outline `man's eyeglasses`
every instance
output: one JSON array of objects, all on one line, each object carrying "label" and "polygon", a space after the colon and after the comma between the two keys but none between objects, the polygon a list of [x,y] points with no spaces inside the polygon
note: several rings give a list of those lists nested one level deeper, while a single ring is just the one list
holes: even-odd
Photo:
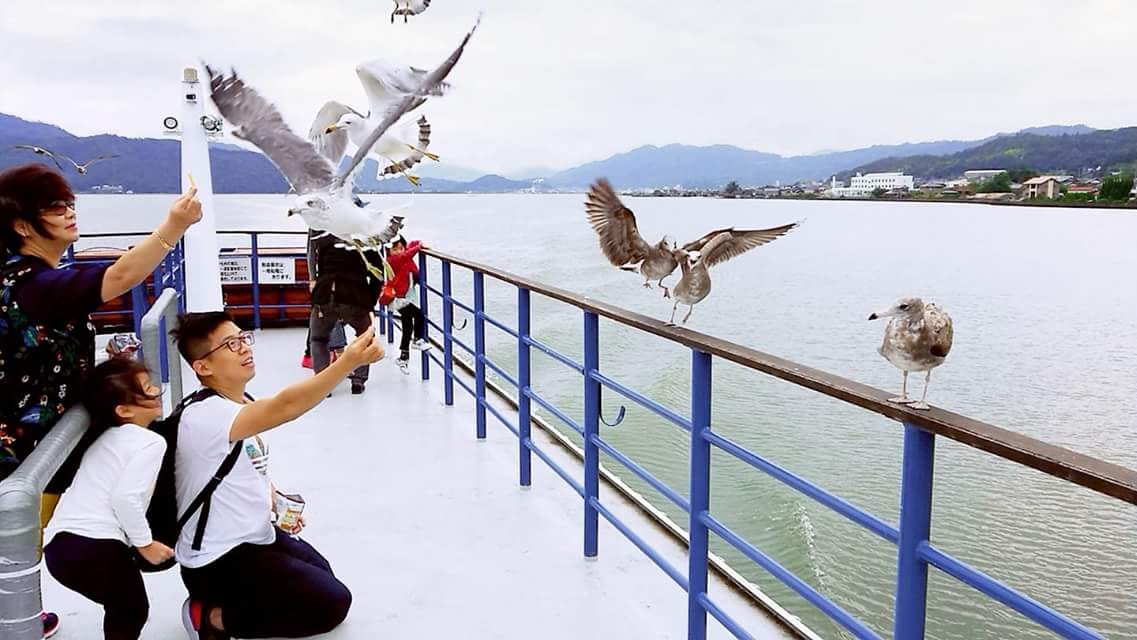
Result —
[{"label": "man's eyeglasses", "polygon": [[209,356],[223,348],[227,348],[232,352],[239,352],[242,343],[248,346],[252,346],[255,341],[254,334],[248,331],[244,331],[234,336],[229,337],[223,340],[221,344],[200,357],[199,359],[203,360]]},{"label": "man's eyeglasses", "polygon": [[62,216],[75,209],[76,202],[72,200],[70,201],[56,201],[51,203],[40,212],[47,215]]}]

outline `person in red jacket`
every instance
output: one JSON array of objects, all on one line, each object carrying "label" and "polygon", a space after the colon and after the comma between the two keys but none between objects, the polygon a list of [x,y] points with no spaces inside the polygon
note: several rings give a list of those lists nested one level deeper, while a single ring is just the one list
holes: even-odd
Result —
[{"label": "person in red jacket", "polygon": [[402,327],[399,358],[396,363],[404,374],[409,374],[409,351],[412,347],[417,350],[426,351],[430,349],[430,344],[423,339],[423,329],[425,322],[421,309],[414,303],[417,299],[417,290],[418,268],[415,257],[422,245],[419,240],[408,243],[401,235],[393,239],[387,260],[394,274],[392,278],[395,296],[390,305],[392,309],[399,312]]}]

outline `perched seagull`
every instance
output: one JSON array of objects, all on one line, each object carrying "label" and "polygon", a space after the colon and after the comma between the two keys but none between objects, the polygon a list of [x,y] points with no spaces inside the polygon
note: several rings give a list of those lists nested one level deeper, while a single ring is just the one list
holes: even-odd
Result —
[{"label": "perched seagull", "polygon": [[51,151],[45,148],[33,145],[21,144],[11,145],[10,149],[16,149],[27,150],[39,155],[44,155],[52,159],[61,172],[65,170],[59,161],[59,157],[70,163],[80,175],[85,175],[91,165],[102,161],[119,157],[118,155],[101,155],[94,158],[83,163],[78,163],[69,157],[61,153]]},{"label": "perched seagull", "polygon": [[[601,249],[611,264],[625,270],[637,272],[645,277],[643,287],[652,288],[651,281],[657,281],[667,299],[672,297],[663,280],[684,264],[684,304],[693,305],[707,296],[711,287],[706,268],[773,240],[795,227],[797,223],[769,229],[751,230],[719,229],[679,248],[669,236],[665,236],[655,245],[648,244],[639,234],[634,213],[624,206],[609,182],[602,177],[590,188],[585,206],[587,217],[599,240]],[[706,249],[711,240],[724,233],[729,235],[714,248],[724,253],[713,261],[707,260]]]},{"label": "perched seagull", "polygon": [[712,288],[708,269],[755,248],[770,243],[798,227],[800,223],[792,223],[773,228],[752,230],[728,228],[713,231],[675,251],[675,256],[682,270],[682,277],[674,287],[674,304],[669,324],[674,324],[674,317],[679,303],[686,304],[690,308],[681,323],[685,324],[693,311],[693,306],[708,296]]},{"label": "perched seagull", "polygon": [[[931,371],[943,363],[951,348],[953,340],[953,327],[951,317],[942,309],[933,303],[924,303],[920,298],[903,298],[887,310],[871,314],[869,320],[890,317],[879,353],[892,364],[903,371],[902,396],[888,399],[891,402],[910,405],[914,409],[927,410],[926,397]],[[919,401],[910,400],[907,395],[907,378],[910,371],[927,371],[923,394]]]},{"label": "perched seagull", "polygon": [[431,0],[395,0],[395,9],[391,15],[391,23],[394,24],[396,15],[403,15],[405,24],[409,16],[422,14],[430,6]]},{"label": "perched seagull", "polygon": [[[320,110],[309,132],[309,138],[323,149],[346,151],[348,141],[358,148],[388,111],[405,97],[417,92],[427,71],[406,65],[394,64],[378,59],[356,66],[356,72],[366,93],[370,109],[367,115],[337,101],[327,101]],[[425,157],[438,162],[439,156],[426,150],[430,143],[431,127],[424,116],[417,121],[417,130],[405,129],[385,133],[371,149],[371,154],[382,162],[378,178],[402,175],[417,186],[421,181],[406,172]],[[449,88],[448,83],[441,83],[429,92],[419,96],[412,110],[424,103],[427,96],[442,96]],[[415,140],[418,144],[412,144],[407,140]]]},{"label": "perched seagull", "polygon": [[272,161],[297,194],[288,215],[299,214],[310,228],[323,231],[344,240],[361,252],[382,245],[376,240],[393,226],[385,213],[371,206],[357,207],[352,194],[352,179],[376,141],[401,117],[414,107],[424,96],[433,94],[458,61],[478,25],[475,25],[452,54],[432,72],[422,74],[419,87],[411,87],[403,99],[390,107],[370,135],[364,140],[346,168],[337,176],[333,164],[312,143],[301,138],[289,129],[276,107],[249,86],[232,71],[228,76],[217,73],[207,65],[212,99],[222,116],[236,127],[234,135],[255,145]]}]

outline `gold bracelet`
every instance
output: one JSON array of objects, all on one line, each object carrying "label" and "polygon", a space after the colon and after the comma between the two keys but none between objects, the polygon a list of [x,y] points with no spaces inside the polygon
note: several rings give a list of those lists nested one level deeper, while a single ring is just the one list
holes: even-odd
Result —
[{"label": "gold bracelet", "polygon": [[172,251],[175,247],[168,242],[156,230],[152,233],[159,241],[163,247],[167,251]]}]

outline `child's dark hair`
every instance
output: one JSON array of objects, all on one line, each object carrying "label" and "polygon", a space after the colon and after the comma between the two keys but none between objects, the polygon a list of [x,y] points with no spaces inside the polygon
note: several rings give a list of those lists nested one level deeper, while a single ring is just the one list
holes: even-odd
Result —
[{"label": "child's dark hair", "polygon": [[120,356],[111,358],[95,367],[88,375],[85,381],[83,391],[83,402],[91,416],[91,429],[100,430],[123,424],[125,420],[115,412],[120,405],[137,404],[143,401],[156,399],[161,397],[148,394],[140,378],[140,374],[148,374],[148,370],[144,364],[130,357]]},{"label": "child's dark hair", "polygon": [[390,245],[393,249],[396,245],[401,244],[404,249],[407,247],[408,243],[404,236],[400,234],[392,238]]},{"label": "child's dark hair", "polygon": [[182,314],[179,319],[177,328],[170,331],[170,335],[176,340],[178,349],[180,353],[187,363],[191,363],[203,357],[212,348],[209,337],[216,329],[227,322],[234,322],[232,316],[226,311],[211,311],[209,312],[195,312]]}]

